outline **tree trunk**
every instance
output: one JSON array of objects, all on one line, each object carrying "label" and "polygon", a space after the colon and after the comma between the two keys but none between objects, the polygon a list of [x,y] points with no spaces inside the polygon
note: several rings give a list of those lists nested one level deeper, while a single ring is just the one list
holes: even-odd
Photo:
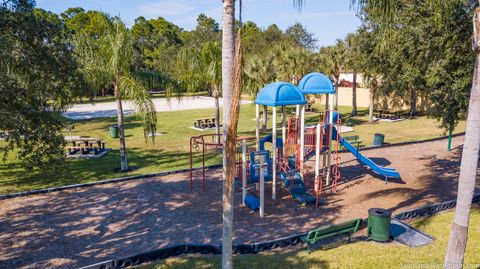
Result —
[{"label": "tree trunk", "polygon": [[416,103],[417,103],[416,92],[414,88],[410,88],[410,114],[411,116],[415,116],[417,114]]},{"label": "tree trunk", "polygon": [[357,74],[355,71],[353,74],[352,97],[352,116],[356,116],[357,114],[357,85]]},{"label": "tree trunk", "polygon": [[376,80],[374,79],[370,88],[369,95],[369,109],[368,122],[372,123],[373,122],[374,106],[375,97],[376,87]]},{"label": "tree trunk", "polygon": [[235,4],[235,0],[223,0],[222,33],[222,85],[223,107],[223,177],[224,181],[223,190],[223,220],[222,243],[222,268],[229,269],[233,267],[232,256],[233,219],[233,186],[227,180],[227,153],[227,141],[231,111],[233,84],[233,76],[234,44]]},{"label": "tree trunk", "polygon": [[214,85],[214,93],[213,93],[215,100],[215,119],[216,125],[217,143],[219,143],[221,142],[220,131],[220,112],[219,97],[218,86],[216,85]]},{"label": "tree trunk", "polygon": [[120,92],[119,94],[118,84],[114,84],[114,94],[116,99],[117,105],[117,120],[119,135],[120,141],[120,145],[121,167],[121,171],[124,172],[128,171],[128,166],[126,152],[126,148],[124,130],[123,119],[123,115],[122,100]]},{"label": "tree trunk", "polygon": [[452,227],[449,238],[445,259],[445,268],[462,268],[463,264],[468,235],[468,229],[471,205],[475,189],[479,155],[480,141],[480,106],[480,46],[479,48],[480,34],[477,30],[480,24],[480,9],[477,7],[475,11],[474,18],[473,48],[476,55],[472,85],[470,96],[468,115],[461,162],[457,196],[457,203]]},{"label": "tree trunk", "polygon": [[266,114],[268,113],[267,110],[267,106],[264,105],[263,107],[263,111],[262,114],[263,112],[262,119],[263,117],[262,126],[262,131],[265,132],[267,128],[268,115]]}]

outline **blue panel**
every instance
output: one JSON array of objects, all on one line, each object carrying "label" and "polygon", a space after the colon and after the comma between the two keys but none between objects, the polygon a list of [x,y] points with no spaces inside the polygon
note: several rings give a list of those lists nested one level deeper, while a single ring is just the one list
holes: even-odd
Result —
[{"label": "blue panel", "polygon": [[305,94],[334,94],[335,92],[334,86],[332,82],[329,77],[321,73],[310,73],[301,79],[298,88]]},{"label": "blue panel", "polygon": [[295,86],[289,83],[283,82],[277,82],[266,85],[258,94],[255,103],[261,105],[271,106],[275,107],[279,106],[298,105],[303,105],[307,103],[302,92]]}]

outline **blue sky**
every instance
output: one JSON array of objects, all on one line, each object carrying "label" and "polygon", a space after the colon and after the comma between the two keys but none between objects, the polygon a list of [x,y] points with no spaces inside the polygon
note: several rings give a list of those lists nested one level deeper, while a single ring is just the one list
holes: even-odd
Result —
[{"label": "blue sky", "polygon": [[[360,20],[355,15],[355,11],[350,9],[350,0],[308,0],[300,14],[292,5],[293,0],[244,0],[243,19],[256,22],[259,26],[264,27],[274,23],[283,29],[296,22],[301,22],[310,31],[314,33],[320,46],[334,44],[336,39],[345,37],[347,33],[355,31],[360,24]],[[128,25],[132,25],[136,17],[141,16],[148,18],[154,18],[161,16],[187,30],[193,29],[196,24],[196,18],[199,13],[204,13],[220,22],[222,7],[221,0],[61,0],[37,0],[37,7],[52,11],[56,13],[61,13],[69,7],[80,7],[87,9],[101,10],[112,15],[119,15]]]}]

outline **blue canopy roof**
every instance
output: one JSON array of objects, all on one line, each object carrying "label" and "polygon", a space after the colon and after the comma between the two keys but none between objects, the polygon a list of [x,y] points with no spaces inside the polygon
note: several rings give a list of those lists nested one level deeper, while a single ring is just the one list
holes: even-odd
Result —
[{"label": "blue canopy roof", "polygon": [[302,105],[307,103],[302,92],[295,86],[289,83],[283,82],[277,82],[266,85],[258,94],[255,103],[261,105],[271,106],[275,107],[279,106],[298,105]]},{"label": "blue canopy roof", "polygon": [[305,94],[334,94],[335,90],[332,81],[325,75],[321,73],[310,73],[303,77],[300,82],[298,88]]}]

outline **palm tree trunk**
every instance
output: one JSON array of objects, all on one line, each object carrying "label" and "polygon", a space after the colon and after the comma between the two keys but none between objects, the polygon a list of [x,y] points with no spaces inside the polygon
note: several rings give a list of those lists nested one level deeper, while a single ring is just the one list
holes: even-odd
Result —
[{"label": "palm tree trunk", "polygon": [[215,115],[216,129],[217,139],[217,143],[220,143],[221,140],[220,135],[220,111],[219,98],[218,85],[215,84],[213,93],[215,100]]},{"label": "palm tree trunk", "polygon": [[480,24],[480,9],[477,7],[475,11],[474,18],[473,48],[476,55],[472,85],[470,96],[468,115],[461,162],[459,179],[457,197],[457,203],[452,227],[449,238],[445,259],[445,268],[462,268],[463,264],[468,235],[468,229],[471,205],[475,189],[479,155],[480,141],[480,106],[480,33],[477,31]]},{"label": "palm tree trunk", "polygon": [[120,93],[119,94],[118,84],[114,84],[114,94],[116,99],[117,107],[117,121],[119,134],[120,142],[120,147],[121,167],[121,171],[124,172],[128,171],[128,166],[126,152],[126,148],[124,131],[123,118],[123,112],[122,101]]},{"label": "palm tree trunk", "polygon": [[410,89],[410,114],[411,116],[415,116],[417,112],[416,105],[417,100],[416,96],[416,92],[414,88],[412,86]]},{"label": "palm tree trunk", "polygon": [[369,109],[368,122],[372,123],[373,122],[374,106],[375,96],[376,88],[377,87],[372,85],[370,88],[369,95]]},{"label": "palm tree trunk", "polygon": [[[233,186],[227,179],[227,166],[232,164],[227,164],[227,141],[230,122],[233,86],[233,79],[234,41],[235,7],[235,0],[223,0],[222,33],[222,84],[223,106],[223,177],[224,181],[223,192],[223,220],[222,243],[222,268],[229,269],[233,267],[232,256],[233,219]],[[229,167],[228,171],[231,171],[233,167]]]},{"label": "palm tree trunk", "polygon": [[357,86],[356,88],[357,82],[357,74],[355,71],[353,74],[352,97],[352,116],[356,116],[357,114]]}]

